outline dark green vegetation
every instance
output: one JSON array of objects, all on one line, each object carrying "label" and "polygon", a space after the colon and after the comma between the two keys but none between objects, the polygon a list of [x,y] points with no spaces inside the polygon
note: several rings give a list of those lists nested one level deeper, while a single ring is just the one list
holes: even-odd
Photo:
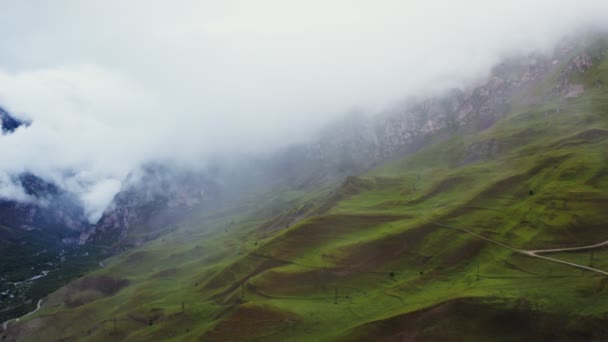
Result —
[{"label": "dark green vegetation", "polygon": [[39,229],[30,231],[0,226],[0,322],[26,314],[36,308],[36,301],[71,280],[87,272],[99,267],[98,262],[104,258],[104,248],[90,245],[78,247],[78,246],[61,245],[53,234],[47,234]]},{"label": "dark green vegetation", "polygon": [[[608,95],[604,87],[594,86],[598,80],[608,81],[608,62],[605,58],[578,80],[587,88],[580,96],[567,99],[555,94],[540,101],[514,102],[508,115],[483,132],[465,126],[403,160],[394,161],[362,175],[349,177],[335,191],[286,191],[254,199],[245,207],[192,216],[169,234],[105,261],[106,267],[77,280],[47,297],[41,310],[9,328],[8,333],[29,341],[44,336],[51,340],[133,340],[218,341],[251,340],[285,341],[422,339],[427,340],[582,340],[608,338],[607,278],[598,273],[531,257],[456,229],[434,224],[428,220],[466,229],[521,250],[582,246],[608,241]],[[548,254],[556,258],[608,271],[608,251],[601,250]],[[272,203],[289,203],[288,209],[271,211]],[[545,94],[551,79],[534,91]],[[294,217],[302,219],[291,225]]]}]

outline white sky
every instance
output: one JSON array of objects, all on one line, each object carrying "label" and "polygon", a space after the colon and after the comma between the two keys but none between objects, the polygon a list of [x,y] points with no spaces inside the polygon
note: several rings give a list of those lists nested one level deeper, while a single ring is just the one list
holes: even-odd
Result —
[{"label": "white sky", "polygon": [[0,138],[0,196],[20,197],[5,179],[25,169],[54,180],[82,197],[93,221],[101,214],[128,172],[147,161],[196,164],[215,154],[255,153],[302,140],[331,119],[356,106],[373,112],[387,104],[407,96],[450,87],[482,75],[505,54],[550,47],[563,35],[608,22],[608,1],[591,0],[487,1],[472,0],[350,1],[225,0],[221,1],[45,1],[1,0],[0,21],[0,105],[19,117],[32,119],[32,126]]}]

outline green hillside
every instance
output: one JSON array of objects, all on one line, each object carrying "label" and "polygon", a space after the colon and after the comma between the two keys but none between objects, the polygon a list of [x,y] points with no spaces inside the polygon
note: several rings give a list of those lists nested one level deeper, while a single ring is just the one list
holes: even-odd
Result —
[{"label": "green hillside", "polygon": [[[391,162],[360,175],[348,177],[338,188],[281,192],[255,199],[255,205],[199,215],[184,221],[175,231],[103,262],[106,267],[76,280],[45,299],[39,311],[10,326],[8,333],[33,342],[44,336],[50,340],[81,341],[133,340],[214,341],[291,341],[448,340],[487,341],[498,335],[505,340],[579,340],[608,338],[608,291],[606,274],[527,255],[520,251],[591,245],[608,240],[608,93],[597,81],[608,82],[608,59],[604,58],[578,79],[587,89],[579,97],[565,98],[553,94],[542,101],[514,102],[508,115],[483,132],[464,126],[406,158]],[[608,273],[608,250],[599,249],[541,254]],[[552,75],[532,93],[545,93],[557,76]],[[273,203],[289,203],[289,209],[277,213],[271,210]],[[293,218],[303,219],[287,227]]]}]

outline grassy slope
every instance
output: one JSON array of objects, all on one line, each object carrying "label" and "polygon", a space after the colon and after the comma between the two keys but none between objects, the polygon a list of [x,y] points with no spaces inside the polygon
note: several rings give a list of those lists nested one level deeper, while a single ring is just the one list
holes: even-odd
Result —
[{"label": "grassy slope", "polygon": [[[170,234],[105,262],[107,267],[78,280],[50,296],[41,310],[22,324],[12,326],[10,333],[18,333],[26,340],[41,337],[99,341],[122,338],[144,341],[162,339],[189,340],[359,340],[416,338],[486,340],[498,334],[504,339],[572,339],[605,336],[606,279],[568,266],[515,254],[511,250],[480,240],[459,231],[430,224],[425,219],[463,227],[518,248],[529,249],[590,244],[608,240],[608,102],[605,88],[590,88],[581,97],[564,102],[557,113],[555,104],[520,106],[489,130],[480,133],[456,134],[452,139],[433,145],[408,158],[384,166],[360,177],[351,177],[330,196],[285,193],[287,197],[304,203],[313,197],[317,215],[282,230],[273,230],[259,210],[278,198],[259,199],[257,208],[194,218]],[[463,165],[472,143],[483,144],[495,138],[499,151],[473,163]],[[590,253],[556,253],[554,257],[589,265]],[[597,79],[608,79],[608,63],[604,62],[589,72],[588,84]],[[596,250],[592,263],[599,268],[608,270],[608,253]]]}]

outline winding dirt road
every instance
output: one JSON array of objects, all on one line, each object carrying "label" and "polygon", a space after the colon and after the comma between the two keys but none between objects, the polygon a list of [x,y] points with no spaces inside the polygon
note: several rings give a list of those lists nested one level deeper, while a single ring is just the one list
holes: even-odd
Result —
[{"label": "winding dirt road", "polygon": [[18,322],[20,319],[33,314],[39,310],[43,301],[43,299],[40,299],[37,303],[37,307],[32,311],[18,318],[9,319],[2,324],[2,327],[4,331],[7,330],[8,324],[12,321],[14,320]]},{"label": "winding dirt road", "polygon": [[524,255],[542,259],[557,263],[558,263],[593,272],[608,276],[608,272],[599,269],[570,262],[545,256],[538,254],[549,253],[568,252],[586,250],[590,250],[603,247],[608,246],[608,240],[597,244],[585,246],[549,249],[531,250],[524,250],[513,247],[506,244],[483,236],[475,233],[465,228],[446,225],[444,224],[426,219],[423,219],[426,221],[437,226],[459,230],[476,237],[498,245]]}]

